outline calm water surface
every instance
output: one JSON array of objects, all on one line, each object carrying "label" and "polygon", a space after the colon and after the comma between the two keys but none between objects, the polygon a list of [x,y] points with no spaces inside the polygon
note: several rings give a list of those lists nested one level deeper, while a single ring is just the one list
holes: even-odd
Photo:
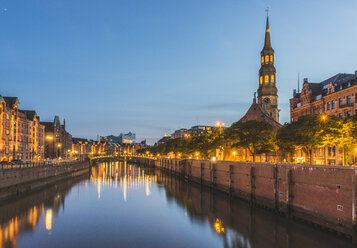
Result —
[{"label": "calm water surface", "polygon": [[191,184],[157,170],[148,170],[131,164],[119,163],[101,164],[93,168],[88,175],[60,183],[47,189],[0,206],[0,247],[149,247],[249,247],[253,248],[268,247],[328,247],[352,247],[348,239],[316,229],[308,225],[294,221],[289,221],[270,212],[257,208],[253,209],[246,203],[195,184]]}]

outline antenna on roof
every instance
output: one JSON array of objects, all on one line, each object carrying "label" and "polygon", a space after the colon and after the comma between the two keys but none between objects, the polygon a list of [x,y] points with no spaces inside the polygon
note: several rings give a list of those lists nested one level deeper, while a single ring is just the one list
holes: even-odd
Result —
[{"label": "antenna on roof", "polygon": [[300,93],[300,86],[299,73],[298,74],[298,88],[297,92]]}]

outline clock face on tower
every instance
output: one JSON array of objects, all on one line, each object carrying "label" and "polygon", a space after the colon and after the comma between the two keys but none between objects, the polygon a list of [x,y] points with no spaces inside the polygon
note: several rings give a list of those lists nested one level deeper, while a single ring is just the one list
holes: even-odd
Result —
[{"label": "clock face on tower", "polygon": [[270,102],[270,98],[267,97],[263,99],[264,103],[268,104]]}]

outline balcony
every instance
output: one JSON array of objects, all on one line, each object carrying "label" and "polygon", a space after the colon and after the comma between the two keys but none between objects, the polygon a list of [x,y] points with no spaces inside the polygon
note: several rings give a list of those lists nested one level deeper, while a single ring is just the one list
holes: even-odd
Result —
[{"label": "balcony", "polygon": [[353,107],[354,105],[354,104],[350,102],[351,103],[341,104],[340,103],[339,108]]}]

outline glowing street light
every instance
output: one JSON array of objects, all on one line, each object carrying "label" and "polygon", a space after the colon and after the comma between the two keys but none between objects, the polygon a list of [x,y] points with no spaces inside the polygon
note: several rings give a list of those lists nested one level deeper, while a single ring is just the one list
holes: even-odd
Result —
[{"label": "glowing street light", "polygon": [[322,116],[321,114],[321,119],[322,121],[326,121],[327,119],[327,115],[323,114]]},{"label": "glowing street light", "polygon": [[216,124],[217,127],[219,127],[220,136],[222,133],[222,127],[225,126],[225,123],[217,121]]}]

